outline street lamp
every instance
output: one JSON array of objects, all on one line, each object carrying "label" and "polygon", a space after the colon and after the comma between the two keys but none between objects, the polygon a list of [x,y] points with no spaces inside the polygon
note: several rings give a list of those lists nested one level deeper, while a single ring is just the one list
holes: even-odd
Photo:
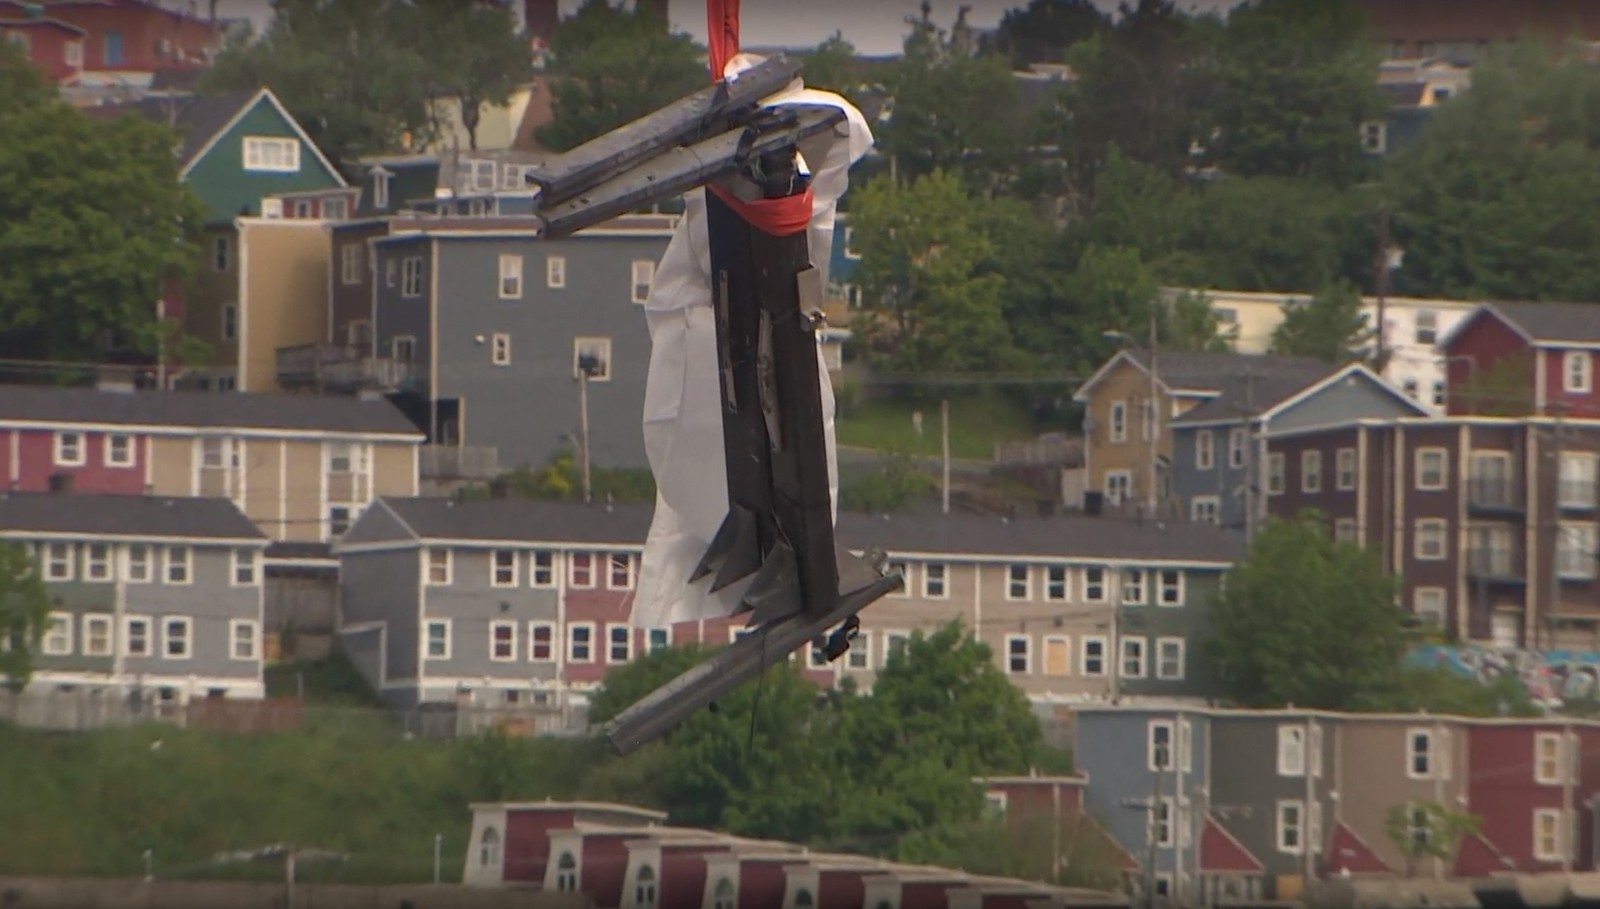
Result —
[{"label": "street lamp", "polygon": [[[1160,430],[1158,406],[1159,398],[1157,321],[1154,307],[1152,306],[1149,325],[1149,369],[1148,416],[1144,429],[1149,446],[1147,475],[1146,510],[1152,518],[1156,515],[1158,503],[1158,471]],[[1132,347],[1138,343],[1131,335],[1123,331],[1111,329],[1103,332],[1102,336],[1108,340],[1118,341]]]}]

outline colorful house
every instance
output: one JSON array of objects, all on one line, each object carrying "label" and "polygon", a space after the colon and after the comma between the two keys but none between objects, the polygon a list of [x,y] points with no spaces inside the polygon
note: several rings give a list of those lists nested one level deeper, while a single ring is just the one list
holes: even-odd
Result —
[{"label": "colorful house", "polygon": [[1525,415],[1600,418],[1600,390],[1595,381],[1596,358],[1600,351],[1600,305],[1553,303],[1501,302],[1482,305],[1438,343],[1449,366],[1450,414]]}]

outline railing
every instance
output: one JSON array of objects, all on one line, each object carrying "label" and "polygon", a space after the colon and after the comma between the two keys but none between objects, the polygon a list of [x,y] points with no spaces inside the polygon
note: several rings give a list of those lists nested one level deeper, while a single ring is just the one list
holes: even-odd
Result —
[{"label": "railing", "polygon": [[423,445],[421,449],[418,468],[423,479],[447,479],[488,480],[501,474],[497,448],[484,446]]},{"label": "railing", "polygon": [[1493,547],[1474,547],[1468,550],[1467,559],[1468,575],[1479,578],[1518,579],[1523,577],[1522,567],[1516,553],[1509,548]]},{"label": "railing", "polygon": [[1595,509],[1600,502],[1600,488],[1594,480],[1561,480],[1558,485],[1558,502],[1562,509]]},{"label": "railing", "polygon": [[1468,491],[1469,505],[1475,508],[1497,510],[1519,509],[1521,505],[1518,484],[1510,478],[1498,477],[1468,477]]},{"label": "railing", "polygon": [[363,388],[395,389],[405,385],[411,378],[411,364],[398,360],[366,356],[357,348],[323,344],[308,344],[280,348],[275,352],[278,383],[286,386],[315,385],[337,389],[357,390]]}]

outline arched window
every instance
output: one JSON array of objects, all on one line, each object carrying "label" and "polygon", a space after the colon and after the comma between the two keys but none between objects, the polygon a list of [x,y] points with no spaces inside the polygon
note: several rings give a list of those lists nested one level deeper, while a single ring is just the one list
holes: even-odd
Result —
[{"label": "arched window", "polygon": [[652,867],[647,864],[641,866],[637,875],[635,893],[635,905],[644,909],[649,909],[657,904],[657,892],[656,875]]},{"label": "arched window", "polygon": [[480,843],[480,865],[487,867],[498,866],[501,861],[501,839],[497,830],[493,827],[486,827],[483,832]]},{"label": "arched window", "polygon": [[558,861],[558,870],[556,882],[556,889],[560,892],[575,892],[577,888],[577,881],[578,877],[576,860],[571,852],[563,852]]},{"label": "arched window", "polygon": [[721,878],[715,886],[714,893],[713,909],[735,909],[736,901],[736,892],[732,881],[727,878]]},{"label": "arched window", "polygon": [[808,888],[800,888],[796,893],[794,901],[794,905],[795,909],[814,909],[815,903],[812,895]]}]

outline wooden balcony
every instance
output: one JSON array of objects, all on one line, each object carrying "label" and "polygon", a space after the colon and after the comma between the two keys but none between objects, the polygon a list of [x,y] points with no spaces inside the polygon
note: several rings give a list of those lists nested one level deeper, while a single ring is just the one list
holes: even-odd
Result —
[{"label": "wooden balcony", "polygon": [[405,389],[413,379],[413,364],[392,359],[371,357],[358,348],[326,344],[309,344],[279,348],[276,352],[276,374],[279,384],[288,389],[313,389],[321,392],[352,393],[363,391],[395,391]]}]

